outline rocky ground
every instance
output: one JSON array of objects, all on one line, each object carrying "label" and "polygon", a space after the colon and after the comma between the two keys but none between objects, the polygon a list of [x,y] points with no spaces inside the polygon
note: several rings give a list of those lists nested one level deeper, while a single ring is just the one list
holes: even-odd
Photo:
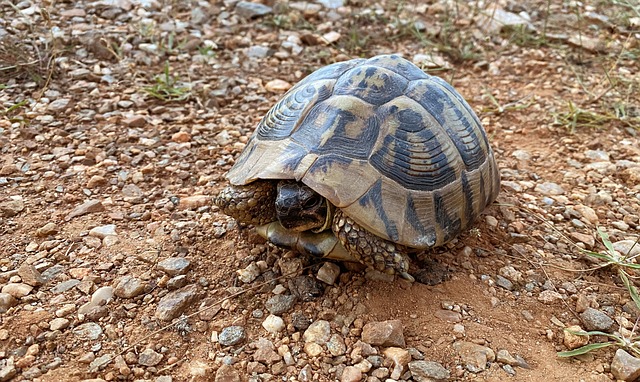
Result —
[{"label": "rocky ground", "polygon": [[[330,0],[257,4],[238,2],[119,0],[44,2],[9,0],[0,6],[0,381],[266,381],[270,380],[311,381],[507,381],[634,381],[640,373],[639,347],[634,344],[639,309],[632,299],[640,223],[640,63],[640,8],[632,1],[567,2],[361,1]],[[223,177],[247,141],[260,118],[289,87],[314,70],[333,61],[396,52],[453,84],[477,111],[495,148],[503,180],[501,196],[469,232],[429,255],[450,270],[450,279],[436,286],[411,283],[308,258],[272,246],[212,207],[211,197],[226,184]],[[605,335],[578,336],[564,329],[597,330],[628,342],[566,359],[556,353],[609,340]],[[609,236],[613,252],[607,252],[598,228]]]}]

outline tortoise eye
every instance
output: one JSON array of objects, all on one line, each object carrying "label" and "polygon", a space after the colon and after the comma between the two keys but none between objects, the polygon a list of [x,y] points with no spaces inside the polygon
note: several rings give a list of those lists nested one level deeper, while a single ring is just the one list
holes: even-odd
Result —
[{"label": "tortoise eye", "polygon": [[322,202],[322,198],[320,195],[316,194],[306,200],[303,205],[304,208],[307,209],[313,208]]}]

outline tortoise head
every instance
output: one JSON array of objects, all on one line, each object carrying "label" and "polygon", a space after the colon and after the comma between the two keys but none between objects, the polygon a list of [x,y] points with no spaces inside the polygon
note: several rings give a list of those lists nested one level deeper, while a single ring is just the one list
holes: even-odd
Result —
[{"label": "tortoise head", "polygon": [[331,210],[330,203],[322,196],[307,186],[302,183],[288,180],[278,182],[277,193],[275,204],[276,214],[282,226],[289,230],[300,232],[310,230],[316,232],[320,232],[330,226],[331,218]]}]

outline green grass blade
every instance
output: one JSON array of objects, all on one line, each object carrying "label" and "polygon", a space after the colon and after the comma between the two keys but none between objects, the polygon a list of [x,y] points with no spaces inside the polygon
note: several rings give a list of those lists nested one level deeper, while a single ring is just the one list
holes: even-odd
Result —
[{"label": "green grass blade", "polygon": [[615,251],[607,233],[603,231],[600,227],[599,228],[598,226],[597,231],[604,245],[607,249],[609,252],[611,256],[615,256]]},{"label": "green grass blade", "polygon": [[603,343],[599,343],[589,344],[573,350],[560,352],[556,353],[558,357],[571,357],[579,355],[586,354],[592,351],[614,345],[614,343],[610,342]]},{"label": "green grass blade", "polygon": [[640,309],[640,296],[637,289],[634,284],[630,281],[628,274],[622,269],[619,269],[619,274],[622,280],[630,294],[632,299],[636,305],[637,308]]}]

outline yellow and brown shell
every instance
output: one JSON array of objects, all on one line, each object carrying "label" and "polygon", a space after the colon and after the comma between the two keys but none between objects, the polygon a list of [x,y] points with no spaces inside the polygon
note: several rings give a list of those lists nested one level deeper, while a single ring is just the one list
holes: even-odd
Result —
[{"label": "yellow and brown shell", "polygon": [[486,206],[496,199],[500,186],[500,178],[494,155],[480,121],[462,96],[442,79],[428,75],[410,62],[396,55],[384,55],[366,59],[356,59],[329,65],[314,72],[294,86],[262,119],[245,149],[226,176],[233,185],[244,185],[259,179],[295,179],[304,183],[323,196],[364,228],[384,239],[407,246],[421,249],[440,245],[450,240],[467,228]]}]

